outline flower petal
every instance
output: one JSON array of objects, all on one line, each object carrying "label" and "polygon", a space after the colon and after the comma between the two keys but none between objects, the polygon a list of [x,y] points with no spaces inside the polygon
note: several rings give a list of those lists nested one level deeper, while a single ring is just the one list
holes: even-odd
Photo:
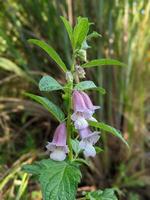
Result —
[{"label": "flower petal", "polygon": [[73,102],[74,113],[75,112],[87,112],[88,111],[87,106],[86,106],[81,94],[80,93],[79,91],[75,90],[73,93],[73,98],[72,96]]},{"label": "flower petal", "polygon": [[94,106],[89,96],[84,92],[80,92],[81,95],[84,101],[84,102],[88,109],[92,110],[90,111],[95,111],[95,110],[100,108],[100,106]]},{"label": "flower petal", "polygon": [[65,160],[66,156],[66,154],[63,149],[57,148],[51,153],[50,154],[50,158],[53,160],[57,161],[61,161]]},{"label": "flower petal", "polygon": [[88,123],[85,118],[82,117],[78,117],[75,122],[74,124],[76,129],[81,130],[79,129],[84,129],[84,128],[88,127]]},{"label": "flower petal", "polygon": [[57,146],[65,146],[66,144],[66,137],[67,133],[66,128],[66,124],[64,123],[62,123],[56,128],[52,142],[54,144]]},{"label": "flower petal", "polygon": [[87,145],[83,152],[86,158],[87,157],[95,157],[96,155],[96,151],[94,147],[90,144],[88,145]]}]

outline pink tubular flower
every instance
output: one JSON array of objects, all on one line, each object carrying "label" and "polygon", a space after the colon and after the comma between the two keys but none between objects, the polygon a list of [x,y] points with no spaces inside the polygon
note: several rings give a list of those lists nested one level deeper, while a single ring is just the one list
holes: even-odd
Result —
[{"label": "pink tubular flower", "polygon": [[95,132],[91,133],[93,132],[88,128],[86,128],[84,129],[79,130],[80,137],[82,138],[79,144],[80,148],[84,150],[83,152],[86,158],[87,157],[91,157],[89,156],[94,157],[96,155],[96,151],[94,147],[92,146],[99,140],[100,136],[99,133],[101,132]]},{"label": "pink tubular flower", "polygon": [[94,114],[95,110],[100,108],[100,106],[97,106],[93,105],[93,104],[89,96],[84,92],[80,92],[81,95],[87,108]]},{"label": "pink tubular flower", "polygon": [[53,160],[59,161],[63,161],[66,157],[66,153],[68,153],[68,146],[66,144],[66,135],[67,135],[66,131],[66,127],[65,123],[62,123],[56,128],[52,142],[48,142],[48,144],[46,146],[47,149],[50,153],[50,158]]},{"label": "pink tubular flower", "polygon": [[96,121],[97,120],[93,117],[91,116],[94,114],[95,110],[101,108],[98,106],[94,106],[92,102],[91,101],[90,97],[84,92],[80,92],[76,90],[73,93],[73,104],[74,112],[71,118],[74,122],[75,128],[81,130],[79,129],[83,129],[87,127],[88,127],[88,122],[86,120]]},{"label": "pink tubular flower", "polygon": [[89,119],[92,115],[91,111],[88,109],[82,97],[82,96],[79,91],[75,90],[73,93],[73,98],[72,96],[73,102],[73,106],[74,112],[72,116],[71,115],[71,119],[75,122],[74,124],[76,129],[82,129],[88,127],[88,121],[87,123],[86,119]]}]

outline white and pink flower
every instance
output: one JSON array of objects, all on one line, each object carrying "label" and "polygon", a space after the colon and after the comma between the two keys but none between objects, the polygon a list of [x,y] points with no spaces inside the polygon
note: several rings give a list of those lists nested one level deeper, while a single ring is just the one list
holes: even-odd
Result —
[{"label": "white and pink flower", "polygon": [[49,153],[50,151],[50,158],[53,160],[57,161],[61,161],[65,160],[66,156],[66,154],[67,154],[69,150],[68,151],[68,146],[66,144],[66,135],[67,137],[66,125],[65,123],[61,123],[56,129],[52,142],[48,142],[48,145],[47,143],[46,147],[48,151]]},{"label": "white and pink flower", "polygon": [[79,130],[82,129],[86,128],[88,127],[88,123],[87,120],[95,121],[97,120],[93,117],[92,116],[95,112],[95,110],[101,108],[98,106],[94,106],[89,96],[84,92],[79,91],[75,90],[73,93],[72,100],[73,98],[73,106],[74,112],[71,118],[74,122],[75,128]]},{"label": "white and pink flower", "polygon": [[93,145],[99,140],[100,136],[100,132],[94,131],[96,132],[92,132],[89,128],[87,128],[79,130],[79,135],[80,133],[81,140],[79,144],[80,148],[83,149],[83,154],[84,152],[85,157],[94,157],[96,155],[96,151]]}]

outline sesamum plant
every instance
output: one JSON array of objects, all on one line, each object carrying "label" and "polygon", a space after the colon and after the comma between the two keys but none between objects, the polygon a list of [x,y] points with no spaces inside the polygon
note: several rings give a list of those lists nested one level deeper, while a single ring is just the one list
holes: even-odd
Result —
[{"label": "sesamum plant", "polygon": [[[39,90],[48,93],[58,90],[62,96],[62,102],[63,108],[61,108],[49,99],[45,97],[35,95],[27,92],[26,95],[42,105],[55,117],[58,122],[58,125],[54,133],[52,141],[49,141],[46,145],[46,147],[49,157],[33,164],[24,166],[23,170],[36,176],[40,183],[42,194],[44,200],[72,200],[76,199],[77,188],[82,176],[81,174],[80,167],[82,164],[89,165],[88,161],[90,157],[95,157],[97,152],[103,151],[100,147],[96,146],[96,144],[100,138],[100,131],[110,133],[118,137],[127,145],[128,145],[119,131],[103,122],[99,122],[94,116],[96,110],[100,109],[100,105],[94,105],[89,95],[90,89],[103,94],[106,92],[102,87],[97,86],[92,80],[86,80],[86,69],[98,66],[108,66],[112,65],[119,66],[124,66],[124,64],[114,59],[97,59],[89,61],[87,58],[87,49],[90,48],[89,43],[92,38],[101,36],[96,31],[89,33],[89,29],[92,24],[86,19],[88,18],[78,17],[76,25],[73,28],[68,21],[63,17],[61,17],[69,37],[72,48],[72,61],[71,66],[66,66],[66,65],[54,49],[43,41],[35,39],[30,39],[29,42],[43,49],[59,67],[63,73],[66,81],[63,85],[49,75],[43,76],[39,82]],[[82,199],[100,200],[107,199],[117,200],[113,189],[105,189],[104,191],[100,190],[92,192],[86,193]]]}]

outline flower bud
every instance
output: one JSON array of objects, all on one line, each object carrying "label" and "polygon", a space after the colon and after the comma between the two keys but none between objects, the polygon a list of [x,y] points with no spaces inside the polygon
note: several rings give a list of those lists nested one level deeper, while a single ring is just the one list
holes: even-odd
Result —
[{"label": "flower bud", "polygon": [[76,65],[75,68],[77,74],[79,78],[85,78],[85,74],[86,74],[84,69],[79,65]]},{"label": "flower bud", "polygon": [[73,76],[71,72],[69,71],[67,71],[66,74],[66,78],[67,82],[72,82],[73,80]]},{"label": "flower bud", "polygon": [[77,54],[77,58],[78,56],[82,62],[83,61],[86,62],[87,60],[87,55],[86,50],[82,49],[80,49]]}]

